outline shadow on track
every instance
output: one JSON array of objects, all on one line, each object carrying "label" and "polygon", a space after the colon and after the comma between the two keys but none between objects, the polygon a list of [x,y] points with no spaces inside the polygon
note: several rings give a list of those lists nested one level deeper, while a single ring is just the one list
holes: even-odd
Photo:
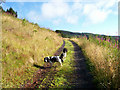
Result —
[{"label": "shadow on track", "polygon": [[48,67],[40,66],[36,64],[33,65],[33,66],[40,69],[45,69],[50,68],[52,67]]}]

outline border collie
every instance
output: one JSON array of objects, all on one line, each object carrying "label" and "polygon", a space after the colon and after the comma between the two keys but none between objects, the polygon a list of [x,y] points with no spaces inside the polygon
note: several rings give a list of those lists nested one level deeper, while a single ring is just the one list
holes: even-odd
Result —
[{"label": "border collie", "polygon": [[50,56],[44,58],[44,62],[49,62],[51,65],[51,67],[54,62],[59,62],[61,65],[62,67],[63,60],[66,56],[67,52],[67,50],[68,49],[64,48],[62,54],[59,56],[52,56],[48,57]]}]

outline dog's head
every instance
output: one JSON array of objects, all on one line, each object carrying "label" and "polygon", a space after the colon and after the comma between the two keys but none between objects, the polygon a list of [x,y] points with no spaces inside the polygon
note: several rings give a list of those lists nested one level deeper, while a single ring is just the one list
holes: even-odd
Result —
[{"label": "dog's head", "polygon": [[67,49],[65,47],[63,50],[63,53],[66,53],[67,51]]},{"label": "dog's head", "polygon": [[45,57],[44,60],[44,62],[49,62],[50,58],[49,57]]}]

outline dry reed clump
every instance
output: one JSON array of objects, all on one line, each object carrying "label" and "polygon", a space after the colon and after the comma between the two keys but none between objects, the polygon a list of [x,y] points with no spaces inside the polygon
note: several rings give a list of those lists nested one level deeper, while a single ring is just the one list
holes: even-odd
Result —
[{"label": "dry reed clump", "polygon": [[39,65],[44,65],[43,58],[48,55],[53,55],[58,48],[59,48],[62,43],[62,38],[57,34],[54,32],[50,30],[45,28],[41,28],[38,26],[27,21],[26,21],[24,26],[23,24],[23,20],[21,20],[3,13],[2,18],[2,65],[2,82],[3,82],[2,86],[3,88],[18,87],[23,83],[26,83],[25,80],[32,77],[33,73],[39,68],[36,68],[32,65],[35,63]]},{"label": "dry reed clump", "polygon": [[91,68],[92,74],[93,72],[95,82],[99,83],[98,84],[98,88],[118,88],[119,86],[119,71],[118,73],[119,65],[120,65],[118,59],[119,52],[117,49],[117,52],[114,48],[114,50],[108,47],[101,46],[91,42],[85,39],[73,39],[74,41],[78,43],[84,52],[86,57],[89,58],[90,62],[89,65],[93,64],[91,65],[96,68],[92,69],[94,68]]}]

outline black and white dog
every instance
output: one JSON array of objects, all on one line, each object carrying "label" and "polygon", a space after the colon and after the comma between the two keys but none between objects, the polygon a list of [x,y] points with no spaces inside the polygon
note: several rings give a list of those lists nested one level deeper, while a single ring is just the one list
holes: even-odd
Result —
[{"label": "black and white dog", "polygon": [[59,56],[53,56],[49,57],[49,56],[44,58],[44,62],[49,62],[52,66],[52,63],[57,62],[59,62],[61,65],[62,67],[63,60],[66,56],[67,52],[67,50],[68,49],[64,48],[62,54]]}]

